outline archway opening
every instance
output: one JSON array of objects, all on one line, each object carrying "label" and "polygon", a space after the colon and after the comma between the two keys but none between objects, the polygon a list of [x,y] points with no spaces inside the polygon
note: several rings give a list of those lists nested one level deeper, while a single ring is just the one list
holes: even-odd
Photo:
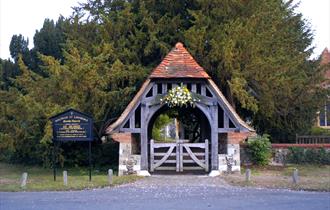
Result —
[{"label": "archway opening", "polygon": [[173,142],[177,138],[184,141],[191,143],[196,143],[203,142],[207,139],[210,140],[211,136],[211,127],[209,121],[203,112],[197,107],[179,107],[171,108],[165,105],[154,113],[148,124],[148,140],[154,139],[155,141],[162,142]]},{"label": "archway opening", "polygon": [[164,105],[155,112],[148,123],[148,150],[150,151],[148,159],[151,172],[159,171],[178,172],[199,172],[209,172],[210,158],[211,130],[211,126],[208,119],[201,109],[195,107],[171,108],[165,105]]}]

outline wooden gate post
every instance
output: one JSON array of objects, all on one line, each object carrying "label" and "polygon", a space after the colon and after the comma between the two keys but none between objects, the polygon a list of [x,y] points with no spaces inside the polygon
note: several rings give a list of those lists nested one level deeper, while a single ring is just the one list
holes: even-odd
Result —
[{"label": "wooden gate post", "polygon": [[205,142],[205,171],[208,172],[209,170],[209,146],[208,139],[206,139]]},{"label": "wooden gate post", "polygon": [[151,139],[150,144],[150,171],[153,172],[154,170],[154,141],[155,140]]},{"label": "wooden gate post", "polygon": [[211,111],[210,115],[213,116],[213,122],[209,122],[211,123],[211,170],[217,170],[219,169],[218,164],[218,109],[217,104],[216,104],[211,107]]},{"label": "wooden gate post", "polygon": [[141,170],[146,171],[148,171],[148,133],[147,135],[148,129],[147,114],[147,107],[145,103],[141,103],[141,142]]},{"label": "wooden gate post", "polygon": [[180,145],[178,139],[176,139],[176,172],[180,172],[181,171],[180,156],[181,156],[180,153]]}]

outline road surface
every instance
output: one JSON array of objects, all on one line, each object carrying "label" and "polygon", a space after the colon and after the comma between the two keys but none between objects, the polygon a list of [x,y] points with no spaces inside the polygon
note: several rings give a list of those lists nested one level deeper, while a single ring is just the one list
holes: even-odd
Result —
[{"label": "road surface", "polygon": [[310,210],[330,210],[330,192],[314,192],[283,190],[233,187],[228,185],[220,177],[212,178],[204,176],[188,175],[180,176],[176,175],[160,176],[155,176],[146,178],[133,183],[115,187],[91,190],[56,192],[0,192],[0,210],[22,209],[51,210],[59,209],[63,210],[68,209],[72,210],[77,209],[81,210],[88,209],[103,210],[103,209],[126,210],[214,210],[235,210],[239,209],[250,210],[301,210],[305,209]]}]

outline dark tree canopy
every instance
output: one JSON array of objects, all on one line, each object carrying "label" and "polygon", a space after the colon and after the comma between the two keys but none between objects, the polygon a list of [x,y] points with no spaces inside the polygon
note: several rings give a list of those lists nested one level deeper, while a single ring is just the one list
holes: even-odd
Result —
[{"label": "dark tree canopy", "polygon": [[28,44],[29,46],[29,39],[25,40],[25,39],[21,34],[19,35],[13,35],[12,40],[11,38],[10,46],[9,48],[11,57],[16,61],[18,60],[19,54],[21,54],[26,55],[29,51]]}]

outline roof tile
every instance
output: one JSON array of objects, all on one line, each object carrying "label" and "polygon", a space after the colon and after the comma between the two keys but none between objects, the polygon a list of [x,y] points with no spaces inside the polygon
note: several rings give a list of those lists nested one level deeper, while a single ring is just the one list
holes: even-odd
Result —
[{"label": "roof tile", "polygon": [[150,78],[206,78],[210,78],[206,72],[194,59],[189,52],[185,48],[182,43],[178,42],[175,46],[166,56],[163,60],[151,73]]}]

